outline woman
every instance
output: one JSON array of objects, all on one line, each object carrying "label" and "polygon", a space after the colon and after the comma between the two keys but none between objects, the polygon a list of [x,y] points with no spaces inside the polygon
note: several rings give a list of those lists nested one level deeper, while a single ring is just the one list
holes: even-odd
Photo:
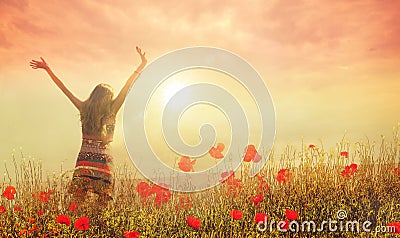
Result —
[{"label": "woman", "polygon": [[108,201],[112,200],[113,187],[114,183],[113,179],[112,158],[109,152],[109,145],[113,138],[116,115],[123,103],[131,86],[145,66],[147,62],[144,52],[137,46],[136,50],[140,56],[142,61],[139,66],[129,78],[120,92],[117,97],[113,98],[113,90],[108,84],[100,84],[95,87],[86,101],[82,101],[77,98],[70,92],[53,72],[42,57],[40,61],[32,60],[29,65],[34,69],[44,68],[54,82],[71,101],[80,112],[82,128],[82,145],[77,160],[72,181],[69,188],[77,203],[83,202],[86,198],[87,192],[90,191],[98,195],[99,205],[105,205]]}]

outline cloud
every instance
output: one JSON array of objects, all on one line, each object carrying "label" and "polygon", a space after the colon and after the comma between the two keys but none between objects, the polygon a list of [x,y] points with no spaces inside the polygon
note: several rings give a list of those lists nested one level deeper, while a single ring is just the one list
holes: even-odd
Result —
[{"label": "cloud", "polygon": [[257,64],[271,66],[274,71],[291,70],[326,70],[326,67],[349,67],[368,58],[396,58],[400,51],[400,28],[397,23],[400,14],[396,11],[400,5],[399,1],[338,1],[327,3],[316,1],[297,1],[296,4],[288,1],[260,1],[242,2],[188,1],[138,1],[134,3],[130,1],[83,1],[41,2],[32,0],[0,4],[3,22],[1,26],[0,47],[7,48],[6,54],[0,55],[0,60],[8,59],[11,63],[20,64],[19,60],[39,54],[71,61],[84,61],[98,63],[120,62],[127,67],[134,61],[134,45],[141,45],[147,52],[150,60],[171,50],[194,45],[211,45],[231,50]]}]

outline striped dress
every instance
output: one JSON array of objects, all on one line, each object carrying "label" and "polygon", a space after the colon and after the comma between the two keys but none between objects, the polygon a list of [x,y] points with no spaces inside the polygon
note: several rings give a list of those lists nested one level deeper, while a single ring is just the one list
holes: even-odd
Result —
[{"label": "striped dress", "polygon": [[82,144],[76,163],[71,186],[72,192],[74,194],[85,193],[90,191],[100,195],[105,195],[112,198],[112,195],[114,183],[113,176],[113,159],[109,152],[110,143],[112,142],[115,125],[115,115],[111,115],[106,121],[106,126],[107,134],[105,138],[100,138],[95,136],[82,133]]}]

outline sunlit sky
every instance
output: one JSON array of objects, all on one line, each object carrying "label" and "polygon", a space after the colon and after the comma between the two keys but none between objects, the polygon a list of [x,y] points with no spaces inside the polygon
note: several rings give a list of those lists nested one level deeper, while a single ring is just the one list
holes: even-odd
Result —
[{"label": "sunlit sky", "polygon": [[[211,46],[226,49],[244,58],[256,69],[265,81],[273,98],[276,111],[276,150],[280,150],[288,143],[300,145],[303,136],[305,143],[319,144],[321,139],[326,147],[332,147],[342,138],[345,130],[349,139],[356,141],[367,139],[379,140],[381,134],[390,138],[392,129],[400,120],[400,23],[400,1],[351,1],[289,1],[146,1],[56,1],[17,0],[13,1],[0,1],[0,60],[1,140],[0,155],[10,170],[13,149],[17,150],[16,160],[20,159],[20,146],[25,155],[43,161],[43,166],[46,171],[60,170],[61,162],[64,169],[72,169],[79,151],[81,134],[78,112],[44,72],[29,68],[29,60],[44,57],[52,69],[71,91],[82,100],[86,99],[96,84],[104,82],[113,86],[116,92],[120,90],[127,79],[140,62],[135,50],[136,44],[145,51],[149,63],[164,54],[177,49],[192,46]],[[117,125],[112,149],[116,164],[127,164],[132,167],[123,141],[122,110],[118,114]],[[5,166],[0,166],[0,173],[4,173]]]}]

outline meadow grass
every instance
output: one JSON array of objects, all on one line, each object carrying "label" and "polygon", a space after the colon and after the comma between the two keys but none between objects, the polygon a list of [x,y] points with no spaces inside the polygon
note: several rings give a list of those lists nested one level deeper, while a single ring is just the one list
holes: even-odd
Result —
[{"label": "meadow grass", "polygon": [[[248,177],[249,164],[245,162],[235,176],[238,186],[223,183],[205,191],[193,193],[185,193],[171,192],[173,196],[161,205],[154,203],[154,194],[145,199],[139,195],[136,188],[138,183],[144,181],[122,167],[116,171],[115,198],[104,210],[94,203],[95,195],[91,196],[86,203],[77,207],[76,211],[70,210],[71,198],[66,189],[71,176],[66,173],[43,176],[41,162],[25,159],[13,163],[14,176],[12,178],[7,171],[0,185],[2,192],[9,184],[16,188],[15,198],[10,200],[2,197],[1,204],[5,209],[0,215],[0,236],[5,237],[124,237],[124,231],[138,231],[141,237],[330,237],[391,237],[391,233],[358,232],[330,232],[327,227],[321,232],[302,231],[292,232],[281,232],[277,228],[258,231],[254,218],[256,213],[266,213],[269,221],[279,222],[287,219],[285,213],[286,209],[298,212],[297,222],[313,221],[318,225],[329,219],[337,220],[337,210],[347,211],[346,221],[370,221],[372,231],[378,226],[384,226],[392,222],[400,222],[400,173],[396,173],[394,169],[399,167],[400,159],[400,142],[397,130],[392,141],[383,140],[378,144],[368,142],[351,144],[344,139],[332,149],[326,150],[321,145],[319,148],[304,144],[298,149],[288,145],[278,158],[272,151],[267,164],[258,177]],[[75,220],[83,216],[90,217],[90,228],[86,230],[76,230],[73,224]],[[190,215],[202,220],[200,229],[195,229],[187,225],[186,219]],[[278,181],[277,176],[280,169],[287,169],[290,174],[286,182]],[[342,171],[351,164],[357,164],[357,170],[348,177],[342,175]],[[47,192],[53,190],[45,202],[31,195],[41,191]],[[71,220],[71,225],[60,224],[55,220],[60,214],[68,216]],[[232,208],[241,211],[243,215],[240,220],[234,220],[230,215]],[[261,193],[262,201],[255,205],[251,197]],[[15,207],[21,207],[20,211],[14,211]],[[347,152],[348,156],[342,153]]]}]

